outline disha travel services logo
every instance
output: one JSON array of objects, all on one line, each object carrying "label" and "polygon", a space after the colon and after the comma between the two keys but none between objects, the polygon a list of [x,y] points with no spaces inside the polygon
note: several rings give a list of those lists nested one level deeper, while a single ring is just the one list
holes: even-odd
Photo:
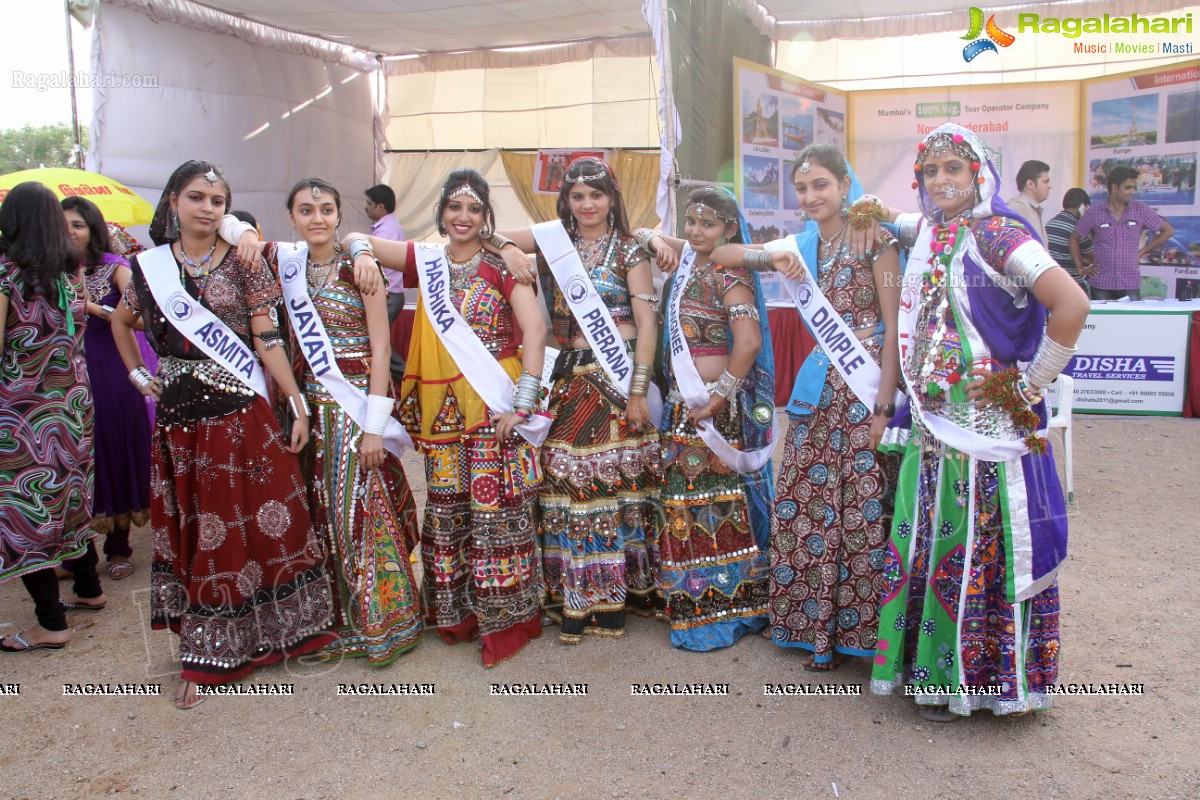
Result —
[{"label": "disha travel services logo", "polygon": [[[970,62],[983,53],[990,52],[998,53],[997,45],[1001,47],[1009,47],[1015,40],[1015,36],[1003,30],[997,25],[994,14],[988,17],[985,26],[984,19],[984,12],[979,7],[970,7],[969,12],[969,26],[967,32],[961,38],[965,40],[971,40],[963,49],[963,58],[965,62]],[[986,38],[980,37],[986,32]]]}]

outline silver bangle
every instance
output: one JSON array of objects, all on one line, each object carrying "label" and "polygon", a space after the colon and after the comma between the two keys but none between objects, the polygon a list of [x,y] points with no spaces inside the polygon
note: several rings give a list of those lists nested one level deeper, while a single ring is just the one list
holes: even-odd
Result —
[{"label": "silver bangle", "polygon": [[514,388],[512,401],[514,409],[529,411],[537,406],[541,387],[539,378],[527,372],[522,372]]},{"label": "silver bangle", "polygon": [[374,257],[373,248],[368,239],[355,237],[349,240],[347,247],[351,260],[356,260],[359,255],[366,254]]},{"label": "silver bangle", "polygon": [[128,377],[130,381],[136,388],[140,390],[150,384],[153,378],[145,366],[140,366],[129,372]]},{"label": "silver bangle", "polygon": [[757,324],[761,322],[760,314],[756,306],[751,303],[738,303],[728,307],[728,317],[730,321],[741,318],[746,318],[754,320]]},{"label": "silver bangle", "polygon": [[288,406],[291,412],[296,419],[303,417],[307,419],[306,401],[302,394],[288,395]]},{"label": "silver bangle", "polygon": [[638,228],[633,233],[634,238],[642,249],[652,257],[657,255],[649,245],[653,237],[661,235],[653,229],[643,228]]},{"label": "silver bangle", "polygon": [[1032,385],[1042,389],[1050,385],[1070,362],[1076,351],[1076,347],[1066,347],[1052,340],[1048,335],[1044,335],[1040,344],[1031,362],[1025,372],[1025,376]]},{"label": "silver bangle", "polygon": [[486,237],[485,242],[498,251],[508,245],[516,245],[512,240],[497,233],[493,232],[490,236]]},{"label": "silver bangle", "polygon": [[742,255],[743,267],[751,271],[761,272],[774,271],[772,260],[772,252],[764,250],[758,250],[746,249]]},{"label": "silver bangle", "polygon": [[735,377],[726,370],[721,375],[717,380],[706,385],[710,394],[715,394],[722,397],[728,401],[732,399],[736,394],[743,380]]}]

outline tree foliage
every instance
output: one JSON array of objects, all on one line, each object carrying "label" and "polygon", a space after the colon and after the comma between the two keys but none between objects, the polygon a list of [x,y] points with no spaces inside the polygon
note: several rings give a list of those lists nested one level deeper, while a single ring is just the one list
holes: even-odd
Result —
[{"label": "tree foliage", "polygon": [[[0,175],[22,170],[43,167],[72,167],[77,166],[73,149],[74,141],[70,124],[58,123],[38,126],[27,125],[20,129],[13,128],[0,130]],[[87,147],[87,129],[83,128],[82,145],[85,151]]]}]

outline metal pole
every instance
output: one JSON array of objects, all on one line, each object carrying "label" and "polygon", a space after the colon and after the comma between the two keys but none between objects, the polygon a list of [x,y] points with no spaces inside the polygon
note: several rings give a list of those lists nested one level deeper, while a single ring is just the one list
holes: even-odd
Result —
[{"label": "metal pole", "polygon": [[75,65],[73,51],[73,35],[71,27],[71,0],[64,0],[66,28],[70,102],[71,106],[72,132],[74,141],[75,167],[79,169],[84,169],[84,153],[82,148],[76,98]]},{"label": "metal pole", "polygon": [[669,0],[662,0],[662,38],[664,81],[664,88],[667,95],[665,106],[666,140],[671,155],[672,171],[668,196],[668,210],[669,220],[663,220],[663,231],[673,235],[677,226],[677,190],[675,177],[678,173],[678,165],[675,159],[675,154],[677,146],[676,131],[678,123],[673,92],[673,83],[669,25]]}]

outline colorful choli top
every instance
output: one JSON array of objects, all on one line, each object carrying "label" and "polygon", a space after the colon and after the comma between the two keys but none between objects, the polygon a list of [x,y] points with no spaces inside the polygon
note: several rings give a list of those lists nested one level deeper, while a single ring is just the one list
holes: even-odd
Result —
[{"label": "colorful choli top", "polygon": [[[343,254],[339,261],[337,271],[325,286],[314,294],[310,288],[309,293],[332,345],[338,367],[348,381],[357,388],[365,392],[369,389],[371,359],[371,349],[364,300],[354,280],[354,265],[348,254]],[[321,382],[317,380],[292,329],[291,336],[294,371],[309,400],[326,404],[338,404]],[[264,258],[274,271],[278,273],[278,248],[273,242],[264,246]],[[281,327],[289,321],[287,314],[279,312]]]},{"label": "colorful choli top", "polygon": [[754,285],[749,272],[743,268],[725,268],[710,263],[693,272],[680,300],[679,311],[679,322],[693,357],[729,354],[731,345],[730,316],[724,302],[725,294],[735,286],[741,285],[753,292]]},{"label": "colorful choli top", "polygon": [[[147,284],[138,255],[133,255],[130,264],[132,275],[123,298],[129,309],[143,316],[146,337],[159,357],[158,377],[162,383],[162,394],[157,405],[156,420],[168,425],[222,416],[249,406],[257,395],[242,380],[208,357],[169,322],[157,304]],[[277,305],[281,298],[281,288],[266,265],[246,266],[238,259],[235,249],[231,247],[219,264],[212,268],[201,291],[201,282],[177,265],[186,291],[217,316],[246,344],[250,346],[250,317],[253,312]]]},{"label": "colorful choli top", "polygon": [[[0,351],[0,400],[7,409],[12,409],[17,400],[35,396],[65,398],[82,385],[86,391],[90,386],[83,358],[83,340],[86,318],[84,288],[76,276],[64,274],[61,286],[65,289],[68,311],[64,312],[58,304],[58,286],[48,292],[34,288],[20,265],[0,254],[0,294],[8,299],[8,311],[5,322],[3,347]],[[6,454],[13,435],[19,439],[27,434],[36,438],[34,430],[24,431],[7,430],[3,432]],[[91,392],[85,391],[76,402],[85,403],[90,416]],[[74,322],[74,334],[68,333],[67,313]]]},{"label": "colorful choli top", "polygon": [[[400,420],[416,441],[450,442],[489,423],[487,409],[443,344],[429,321],[423,298],[418,301],[405,376],[401,387]],[[478,266],[470,273],[450,265],[451,296],[455,307],[484,345],[506,368],[515,380],[522,367],[516,357],[520,352],[521,332],[509,301],[516,282],[497,255],[484,252]],[[416,259],[413,244],[409,242],[405,286],[417,285]]]},{"label": "colorful choli top", "polygon": [[[615,324],[634,324],[630,293],[627,281],[628,270],[647,258],[636,241],[613,230],[604,235],[609,238],[601,244],[594,264],[583,258],[584,268],[609,312]],[[550,316],[552,331],[561,348],[570,349],[582,332],[539,248],[537,256],[540,279]]]},{"label": "colorful choli top", "polygon": [[[862,259],[845,247],[841,247],[834,256],[825,261],[818,260],[816,280],[821,291],[851,329],[875,328],[882,320],[873,267],[874,258]],[[876,231],[877,244],[874,253],[881,253],[896,243],[896,239],[886,228],[879,224]]]}]

